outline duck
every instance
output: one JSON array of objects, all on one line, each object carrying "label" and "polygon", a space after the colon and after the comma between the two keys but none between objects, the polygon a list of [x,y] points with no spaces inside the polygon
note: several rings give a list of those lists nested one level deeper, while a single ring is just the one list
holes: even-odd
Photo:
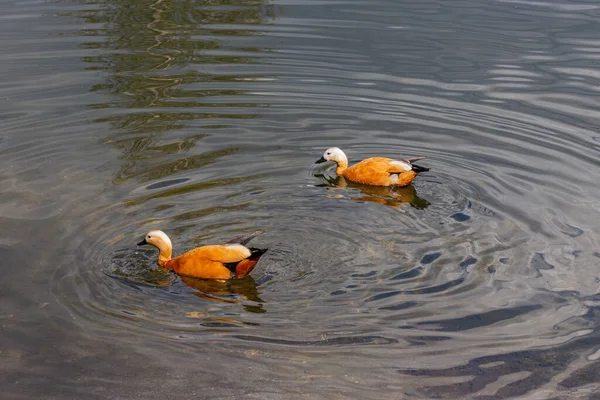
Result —
[{"label": "duck", "polygon": [[260,258],[268,249],[249,248],[244,245],[262,232],[258,231],[232,240],[224,244],[202,246],[191,250],[177,257],[172,258],[172,243],[169,237],[162,230],[151,230],[137,246],[150,245],[156,247],[159,251],[157,263],[161,267],[173,270],[178,275],[203,279],[226,280],[232,278],[240,278],[246,276],[254,269]]},{"label": "duck", "polygon": [[332,147],[325,150],[322,157],[315,162],[317,164],[331,161],[337,163],[336,174],[354,182],[365,185],[380,186],[397,186],[401,187],[408,186],[420,172],[424,172],[429,171],[429,168],[419,166],[411,163],[427,157],[419,157],[404,159],[394,159],[382,157],[374,157],[365,159],[348,168],[348,159],[345,153],[340,149],[336,147]]}]

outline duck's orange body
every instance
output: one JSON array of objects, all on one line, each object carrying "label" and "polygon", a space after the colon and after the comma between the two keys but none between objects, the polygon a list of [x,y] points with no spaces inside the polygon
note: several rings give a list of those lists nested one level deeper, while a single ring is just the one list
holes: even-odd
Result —
[{"label": "duck's orange body", "polygon": [[212,245],[200,247],[189,251],[178,257],[171,258],[172,246],[169,237],[161,231],[150,231],[139,245],[150,244],[159,249],[158,265],[171,269],[179,275],[188,276],[205,279],[226,279],[245,276],[252,271],[260,258],[267,250],[246,247],[243,245],[256,236],[256,233],[237,239],[235,243],[229,243],[221,245]]},{"label": "duck's orange body", "polygon": [[159,265],[174,270],[177,274],[181,275],[207,279],[228,279],[232,277],[242,277],[248,274],[254,267],[258,261],[258,258],[251,259],[253,251],[241,245],[211,245],[197,248],[185,253],[182,255],[164,262],[159,261]]},{"label": "duck's orange body", "polygon": [[317,162],[318,163],[329,161],[333,161],[337,163],[336,174],[354,182],[367,185],[382,186],[406,186],[410,184],[420,172],[428,171],[429,169],[410,163],[425,157],[421,157],[401,160],[397,160],[389,158],[379,157],[368,158],[348,168],[348,161],[345,153],[338,148],[329,148]]},{"label": "duck's orange body", "polygon": [[336,168],[336,173],[352,181],[363,184],[379,186],[388,186],[392,185],[405,186],[409,185],[418,174],[413,170],[408,170],[394,162],[395,160],[389,158],[377,157],[366,159],[348,168],[344,169],[340,167]]}]

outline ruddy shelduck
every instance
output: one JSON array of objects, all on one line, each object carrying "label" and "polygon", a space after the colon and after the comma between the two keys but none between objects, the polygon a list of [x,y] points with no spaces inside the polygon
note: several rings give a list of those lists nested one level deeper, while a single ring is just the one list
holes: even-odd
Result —
[{"label": "ruddy shelduck", "polygon": [[171,269],[179,275],[205,279],[216,279],[223,280],[235,277],[239,278],[249,274],[267,249],[247,248],[245,244],[262,232],[255,232],[221,245],[209,245],[196,248],[172,259],[172,244],[170,238],[163,232],[159,230],[153,230],[148,233],[138,246],[151,245],[159,249],[158,265],[165,268]]},{"label": "ruddy shelduck", "polygon": [[348,160],[346,154],[340,149],[336,147],[326,149],[322,157],[315,163],[320,163],[331,161],[337,163],[336,174],[354,182],[367,185],[382,186],[407,186],[414,180],[418,173],[428,171],[429,169],[411,163],[426,157],[420,157],[397,160],[389,158],[379,157],[368,158],[348,168]]}]

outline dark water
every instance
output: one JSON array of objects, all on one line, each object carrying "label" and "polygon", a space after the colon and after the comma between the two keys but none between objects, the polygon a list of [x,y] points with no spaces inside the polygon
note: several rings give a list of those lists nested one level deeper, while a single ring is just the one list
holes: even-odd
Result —
[{"label": "dark water", "polygon": [[[8,1],[0,4],[0,104],[0,203],[2,275],[0,282],[0,387],[5,399],[342,398],[552,399],[600,397],[600,233],[600,161],[600,5],[592,1],[268,1],[74,0],[70,1]],[[183,280],[155,268],[155,251],[136,249],[135,245],[149,229],[163,229],[173,238],[176,254],[200,244],[218,243],[257,229],[265,231],[252,245],[271,248],[248,278],[227,283]],[[332,169],[312,164],[328,146],[341,146],[353,161],[370,156],[429,156],[422,164],[433,169],[402,191],[363,187],[335,181]]]}]

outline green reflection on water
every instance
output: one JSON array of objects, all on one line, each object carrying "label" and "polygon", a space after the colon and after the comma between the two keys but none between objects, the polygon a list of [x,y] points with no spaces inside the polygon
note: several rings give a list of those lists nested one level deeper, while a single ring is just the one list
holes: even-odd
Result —
[{"label": "green reflection on water", "polygon": [[238,120],[260,118],[260,109],[269,105],[257,103],[250,93],[251,85],[266,75],[254,74],[245,66],[260,64],[267,48],[252,47],[256,42],[242,39],[263,35],[261,26],[271,23],[277,16],[278,9],[265,0],[189,0],[185,1],[163,0],[103,0],[92,3],[80,0],[85,5],[93,4],[96,9],[77,12],[69,15],[82,18],[88,27],[77,33],[92,39],[83,46],[98,52],[83,58],[90,70],[97,70],[104,81],[91,86],[90,91],[110,95],[109,101],[88,105],[102,111],[96,121],[111,124],[112,132],[103,140],[122,151],[122,166],[115,175],[114,184],[121,184],[132,178],[143,182],[168,176],[182,170],[201,168],[216,158],[231,155],[232,149],[199,155],[189,155],[202,139],[235,125]]},{"label": "green reflection on water", "polygon": [[142,203],[150,199],[169,197],[198,190],[206,189],[212,187],[221,186],[239,183],[260,177],[257,175],[255,176],[250,176],[235,178],[227,178],[193,184],[177,187],[173,189],[163,191],[144,196],[141,196],[130,200],[125,204],[134,205]]},{"label": "green reflection on water", "polygon": [[126,161],[115,175],[114,182],[119,183],[126,180],[131,177],[138,176],[140,180],[145,181],[159,179],[181,171],[189,170],[199,168],[209,164],[216,159],[228,155],[239,152],[239,148],[231,148],[218,151],[189,156],[185,156],[148,166],[140,170],[135,170],[136,162],[153,156],[151,152],[158,153],[162,152],[171,153],[179,153],[187,149],[179,143],[171,143],[170,146],[147,146],[146,150],[143,154],[129,153],[127,149],[124,149]]}]

